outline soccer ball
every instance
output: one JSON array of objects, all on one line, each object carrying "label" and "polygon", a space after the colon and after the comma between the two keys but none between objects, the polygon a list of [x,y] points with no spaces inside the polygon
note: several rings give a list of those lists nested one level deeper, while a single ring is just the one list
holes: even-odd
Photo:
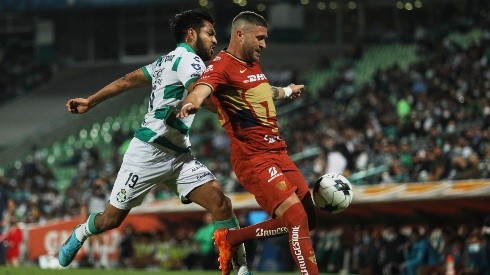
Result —
[{"label": "soccer ball", "polygon": [[352,203],[353,195],[352,186],[348,179],[341,175],[334,173],[329,173],[322,176],[315,182],[313,190],[313,198],[316,205],[319,208],[330,213],[338,213],[343,211]]}]

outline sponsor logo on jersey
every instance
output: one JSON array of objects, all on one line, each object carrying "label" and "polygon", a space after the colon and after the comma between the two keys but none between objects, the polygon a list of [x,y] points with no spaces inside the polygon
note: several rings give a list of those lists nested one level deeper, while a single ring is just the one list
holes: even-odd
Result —
[{"label": "sponsor logo on jersey", "polygon": [[298,265],[301,274],[309,274],[306,268],[306,265],[304,256],[302,255],[301,248],[299,241],[299,232],[300,226],[293,226],[292,228],[291,241],[292,246],[294,253],[294,254],[298,261]]},{"label": "sponsor logo on jersey", "polygon": [[213,71],[214,68],[212,64],[208,66],[204,71],[204,73],[211,71]]},{"label": "sponsor logo on jersey", "polygon": [[199,181],[208,176],[212,175],[211,172],[207,171],[209,172],[201,173],[203,174],[199,175],[196,177],[198,181]]},{"label": "sponsor logo on jersey", "polygon": [[239,73],[243,73],[247,70],[245,69],[241,70],[238,70],[241,72]]},{"label": "sponsor logo on jersey", "polygon": [[164,62],[172,61],[175,56],[176,55],[166,55],[164,58]]},{"label": "sponsor logo on jersey", "polygon": [[271,177],[273,177],[278,173],[276,167],[270,167],[268,170]]},{"label": "sponsor logo on jersey", "polygon": [[259,81],[263,80],[267,80],[267,79],[263,73],[260,74],[248,75],[246,80],[243,81],[243,83],[247,83]]},{"label": "sponsor logo on jersey", "polygon": [[196,63],[192,63],[191,65],[196,71],[200,71],[201,69],[201,65]]},{"label": "sponsor logo on jersey", "polygon": [[283,175],[283,173],[279,173],[277,170],[277,168],[273,166],[274,167],[270,167],[268,170],[270,177],[268,181],[269,182],[270,182],[276,178]]},{"label": "sponsor logo on jersey", "polygon": [[151,87],[153,88],[153,86],[155,87],[154,91],[156,88],[157,86],[154,85],[160,85],[161,85],[162,81],[163,81],[161,77],[162,73],[164,70],[164,68],[160,68],[155,70],[152,75],[153,84],[155,84]]},{"label": "sponsor logo on jersey", "polygon": [[191,172],[194,172],[198,170],[203,167],[205,167],[205,165],[204,165],[198,161],[195,161],[195,165],[196,166],[192,167]]},{"label": "sponsor logo on jersey", "polygon": [[116,198],[118,202],[123,202],[127,199],[126,194],[126,190],[124,189],[122,189],[117,193]]},{"label": "sponsor logo on jersey", "polygon": [[164,68],[160,68],[155,70],[154,71],[152,75],[152,77],[153,79],[158,78],[162,75],[162,73],[164,70]]},{"label": "sponsor logo on jersey", "polygon": [[276,229],[266,230],[262,228],[256,228],[256,237],[264,237],[275,236],[289,233],[287,227],[282,227]]},{"label": "sponsor logo on jersey", "polygon": [[264,136],[264,140],[268,142],[270,144],[283,140],[278,136],[274,136],[266,135]]}]

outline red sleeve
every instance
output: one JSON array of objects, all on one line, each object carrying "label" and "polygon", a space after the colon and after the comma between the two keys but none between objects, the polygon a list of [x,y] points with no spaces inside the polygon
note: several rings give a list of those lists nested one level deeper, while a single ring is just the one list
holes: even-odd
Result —
[{"label": "red sleeve", "polygon": [[217,90],[220,86],[227,84],[227,75],[224,69],[226,66],[222,60],[218,60],[214,59],[208,66],[195,85],[202,84],[209,86],[213,91],[213,92]]}]

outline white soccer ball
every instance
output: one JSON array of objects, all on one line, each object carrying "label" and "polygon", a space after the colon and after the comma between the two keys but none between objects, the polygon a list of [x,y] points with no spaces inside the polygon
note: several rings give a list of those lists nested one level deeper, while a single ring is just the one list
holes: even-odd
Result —
[{"label": "white soccer ball", "polygon": [[353,197],[353,193],[352,186],[348,179],[341,175],[334,173],[329,173],[322,176],[315,182],[313,190],[313,198],[316,205],[319,208],[330,213],[338,213],[343,211],[351,204]]}]

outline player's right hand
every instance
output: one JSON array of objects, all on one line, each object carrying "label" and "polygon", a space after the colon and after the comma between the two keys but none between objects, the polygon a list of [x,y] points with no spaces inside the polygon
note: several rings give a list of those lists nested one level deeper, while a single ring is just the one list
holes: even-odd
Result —
[{"label": "player's right hand", "polygon": [[90,109],[89,102],[87,99],[81,98],[76,98],[75,99],[71,99],[66,103],[66,107],[69,113],[79,114],[87,112]]},{"label": "player's right hand", "polygon": [[304,90],[304,85],[302,84],[294,84],[292,83],[288,86],[292,89],[292,93],[289,98],[294,99],[295,99],[301,96],[301,94]]}]

